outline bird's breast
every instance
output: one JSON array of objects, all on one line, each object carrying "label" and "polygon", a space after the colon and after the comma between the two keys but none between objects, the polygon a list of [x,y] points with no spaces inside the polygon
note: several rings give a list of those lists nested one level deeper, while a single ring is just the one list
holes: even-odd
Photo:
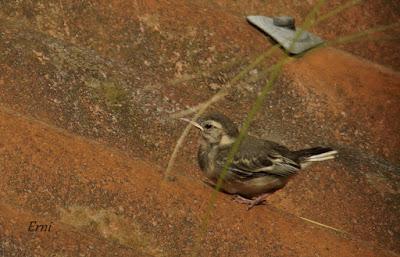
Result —
[{"label": "bird's breast", "polygon": [[215,162],[216,164],[216,159],[218,151],[217,147],[211,147],[203,146],[201,145],[198,152],[198,163],[201,169],[209,179],[213,179],[217,178],[217,174],[216,167]]}]

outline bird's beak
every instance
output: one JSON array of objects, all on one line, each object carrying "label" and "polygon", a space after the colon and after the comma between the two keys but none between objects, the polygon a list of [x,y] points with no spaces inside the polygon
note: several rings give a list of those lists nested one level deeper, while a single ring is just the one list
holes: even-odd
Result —
[{"label": "bird's beak", "polygon": [[179,119],[189,123],[202,131],[204,130],[202,126],[198,123],[194,121],[184,118],[181,118]]}]

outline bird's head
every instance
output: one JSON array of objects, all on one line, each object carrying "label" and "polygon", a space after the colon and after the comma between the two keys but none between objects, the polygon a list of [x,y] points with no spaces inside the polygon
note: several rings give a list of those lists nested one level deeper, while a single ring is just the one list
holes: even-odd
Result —
[{"label": "bird's head", "polygon": [[218,113],[212,113],[202,117],[197,120],[197,122],[182,118],[181,120],[188,122],[197,128],[201,131],[202,137],[206,143],[214,145],[218,145],[222,147],[231,145],[239,134],[238,128],[229,118],[222,114]]}]

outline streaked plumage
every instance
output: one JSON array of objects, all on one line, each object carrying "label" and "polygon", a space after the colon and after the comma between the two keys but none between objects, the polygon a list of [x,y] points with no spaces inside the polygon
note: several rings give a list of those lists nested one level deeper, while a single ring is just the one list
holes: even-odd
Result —
[{"label": "streaked plumage", "polygon": [[[243,141],[234,157],[233,162],[228,169],[223,179],[222,190],[228,193],[241,196],[240,201],[248,203],[250,208],[264,200],[266,194],[284,187],[290,177],[294,175],[301,169],[316,161],[321,161],[335,158],[337,151],[330,148],[322,147],[318,147],[296,151],[292,151],[285,147],[277,143],[271,141],[259,139],[248,135]],[[230,149],[239,133],[237,127],[230,119],[223,115],[218,113],[213,113],[202,118],[196,122],[191,123],[202,131],[202,138],[198,154],[198,161],[201,169],[209,180],[215,184],[220,176],[227,159]]]}]

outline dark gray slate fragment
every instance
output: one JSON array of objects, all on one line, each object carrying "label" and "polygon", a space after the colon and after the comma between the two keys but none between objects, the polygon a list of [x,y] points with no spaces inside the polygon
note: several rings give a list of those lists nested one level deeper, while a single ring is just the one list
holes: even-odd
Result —
[{"label": "dark gray slate fragment", "polygon": [[[272,18],[264,16],[247,16],[247,20],[252,24],[268,34],[287,50],[290,53],[295,54],[299,54],[324,42],[322,39],[315,35],[306,31],[299,31],[302,30],[294,27],[294,21],[291,17],[285,16]],[[300,34],[297,37],[297,33],[302,33]]]}]

